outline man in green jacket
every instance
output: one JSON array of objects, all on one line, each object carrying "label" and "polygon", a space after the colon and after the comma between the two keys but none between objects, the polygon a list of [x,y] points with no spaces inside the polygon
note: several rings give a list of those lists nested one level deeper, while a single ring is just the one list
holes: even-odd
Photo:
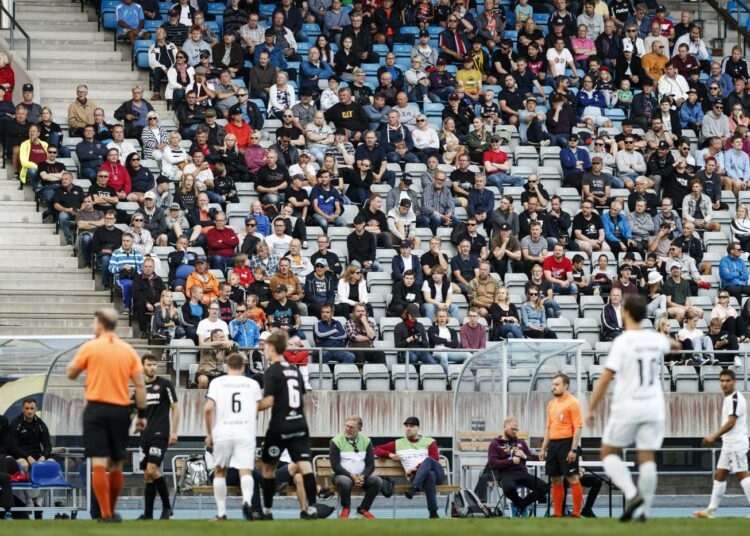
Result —
[{"label": "man in green jacket", "polygon": [[353,487],[365,489],[365,497],[357,511],[358,515],[366,519],[375,518],[369,511],[381,487],[381,479],[373,474],[375,469],[373,445],[371,439],[361,433],[362,427],[362,419],[358,416],[349,416],[345,422],[344,433],[338,435],[330,440],[329,453],[334,479],[340,499],[342,508],[339,518],[344,519],[350,518],[351,496]]}]

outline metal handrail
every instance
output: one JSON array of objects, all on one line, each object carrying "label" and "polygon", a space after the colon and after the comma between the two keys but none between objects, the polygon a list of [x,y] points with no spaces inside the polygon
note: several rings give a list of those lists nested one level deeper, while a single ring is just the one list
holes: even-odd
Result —
[{"label": "metal handrail", "polygon": [[0,1],[0,11],[10,18],[10,36],[9,43],[11,51],[15,50],[15,32],[16,27],[26,39],[26,69],[31,70],[31,39],[29,35],[16,20],[15,13],[15,3],[12,4],[12,13],[7,10],[2,1]]}]

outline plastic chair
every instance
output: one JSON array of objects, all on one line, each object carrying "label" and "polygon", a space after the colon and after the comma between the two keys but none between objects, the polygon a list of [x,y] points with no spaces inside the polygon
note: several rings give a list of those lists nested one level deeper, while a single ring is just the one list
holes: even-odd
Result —
[{"label": "plastic chair", "polygon": [[59,463],[53,460],[47,460],[34,463],[31,467],[31,483],[33,487],[60,487],[70,488],[75,487],[66,481]]}]

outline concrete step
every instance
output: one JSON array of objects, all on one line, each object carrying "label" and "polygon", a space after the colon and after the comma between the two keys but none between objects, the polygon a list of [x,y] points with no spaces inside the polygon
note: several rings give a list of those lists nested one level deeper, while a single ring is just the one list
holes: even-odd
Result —
[{"label": "concrete step", "polygon": [[91,281],[90,275],[90,271],[85,269],[71,268],[50,268],[44,267],[44,269],[35,272],[31,272],[21,269],[3,269],[1,273],[4,278],[12,279],[15,278],[25,278],[29,281],[43,280],[48,279],[63,280],[67,281],[78,280]]},{"label": "concrete step", "polygon": [[[12,312],[10,313],[0,313],[0,326],[5,326],[54,327],[79,328],[84,332],[91,329],[93,314],[96,309],[93,309],[89,312],[77,314],[68,314],[63,311],[57,313],[53,313],[39,306],[36,311],[29,313]],[[123,326],[127,326],[127,320],[122,321]]]},{"label": "concrete step", "polygon": [[[37,69],[36,65],[33,62],[36,60],[65,60],[70,61],[83,60],[103,62],[118,62],[123,61],[123,50],[113,51],[111,47],[92,47],[86,43],[53,43],[33,43],[31,54],[33,71]],[[26,50],[24,45],[14,52],[22,58],[26,59]]]},{"label": "concrete step", "polygon": [[[85,69],[85,78],[90,87],[90,80],[97,80],[96,85],[109,85],[117,87],[118,82],[121,89],[123,82],[131,80],[148,80],[148,74],[140,71],[132,71],[125,65],[116,64],[111,66],[99,64],[99,69]],[[69,80],[79,81],[82,77],[81,69],[66,68],[65,66],[58,66],[39,72],[39,67],[35,64],[35,68],[39,73],[39,77],[43,81],[42,88],[48,90],[62,88],[67,91],[70,84]],[[60,82],[54,82],[57,80],[63,80]]]},{"label": "concrete step", "polygon": [[31,203],[23,203],[4,201],[0,200],[0,214],[5,213],[36,213],[36,209],[35,204]]},{"label": "concrete step", "polygon": [[16,183],[11,186],[10,185],[6,187],[2,190],[0,190],[0,201],[4,201],[8,202],[15,201],[26,201],[26,196],[24,190],[18,190],[18,183]]},{"label": "concrete step", "polygon": [[72,315],[77,314],[83,314],[87,315],[89,319],[97,309],[112,306],[108,301],[104,302],[80,303],[81,302],[55,303],[44,302],[40,303],[18,303],[6,302],[0,303],[0,315],[7,314],[39,314],[41,305],[45,312],[49,312],[53,314],[63,314],[68,313]]},{"label": "concrete step", "polygon": [[0,250],[5,246],[27,245],[32,246],[59,246],[64,243],[62,235],[55,235],[51,233],[47,234],[31,234],[27,235],[26,233],[20,234],[10,234],[2,233],[0,236]]},{"label": "concrete step", "polygon": [[45,303],[49,304],[66,303],[76,303],[109,304],[110,294],[106,291],[81,291],[56,289],[52,290],[21,289],[16,291],[0,290],[0,301],[4,303]]},{"label": "concrete step", "polygon": [[[41,90],[41,100],[49,106],[49,99],[57,97],[69,93],[74,96],[77,83],[85,83],[89,89],[89,98],[105,109],[108,113],[112,113],[121,103],[132,98],[131,85],[127,82],[113,82],[111,83],[92,80],[83,75],[77,82],[72,80],[66,83],[46,83]],[[113,102],[117,104],[112,108],[105,106],[103,102]],[[68,103],[72,102],[72,98]]]},{"label": "concrete step", "polygon": [[42,219],[42,212],[17,212],[14,210],[11,212],[4,212],[0,211],[0,224],[9,223],[41,223]]},{"label": "concrete step", "polygon": [[[88,327],[61,327],[59,326],[45,327],[43,333],[46,336],[64,335],[71,336],[80,336],[86,338],[92,338],[91,325],[90,321]],[[31,337],[40,337],[40,329],[36,326],[0,326],[0,336]],[[122,338],[132,338],[134,329],[126,326],[124,327],[117,326],[116,333]]]},{"label": "concrete step", "polygon": [[[91,23],[86,24],[82,29],[77,26],[66,26],[62,25],[58,28],[54,23],[50,22],[45,28],[44,25],[37,25],[25,28],[24,29],[32,40],[32,50],[38,41],[48,43],[52,43],[56,41],[76,41],[84,44],[93,42],[102,43],[107,42],[112,44],[114,39],[112,33],[103,31],[97,32],[95,26]],[[20,42],[25,44],[25,36],[16,30],[15,35],[16,43]],[[4,37],[9,37],[10,31],[4,31],[0,33]]]},{"label": "concrete step", "polygon": [[69,291],[95,291],[95,282],[89,278],[62,280],[57,277],[52,277],[48,275],[46,279],[36,279],[30,280],[27,273],[27,277],[19,277],[9,278],[5,277],[4,270],[0,270],[0,290],[10,290],[17,291],[26,287],[32,287],[37,290],[44,291],[52,291],[62,289]]},{"label": "concrete step", "polygon": [[31,223],[27,224],[15,223],[9,223],[3,226],[3,229],[7,231],[19,233],[35,235],[36,234],[47,234],[54,233],[54,225],[50,223]]},{"label": "concrete step", "polygon": [[[53,246],[38,246],[26,244],[21,245],[15,245],[12,247],[12,251],[21,255],[44,258],[51,257],[71,257],[73,249],[72,246],[68,246],[60,244]],[[11,248],[4,248],[0,247],[0,250],[7,250]]]},{"label": "concrete step", "polygon": [[[43,252],[34,253],[33,255],[19,255],[13,249],[13,255],[10,250],[5,252],[7,255],[0,256],[0,270],[25,268],[30,269],[38,269],[41,265],[45,269],[49,268],[58,269],[78,269],[79,265],[79,261],[77,257],[67,256],[42,256]],[[0,253],[3,253],[1,249]]]},{"label": "concrete step", "polygon": [[[27,26],[30,27],[34,26],[42,28],[58,23],[63,26],[69,23],[87,24],[91,22],[88,13],[77,11],[53,11],[48,8],[46,12],[41,10],[30,10],[26,8],[17,11],[16,19],[22,28],[28,31]],[[48,6],[38,6],[43,8]]]}]

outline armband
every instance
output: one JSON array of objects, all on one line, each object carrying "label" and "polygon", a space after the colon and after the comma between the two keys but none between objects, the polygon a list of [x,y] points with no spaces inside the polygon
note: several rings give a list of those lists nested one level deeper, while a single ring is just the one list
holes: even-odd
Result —
[{"label": "armband", "polygon": [[140,419],[146,418],[146,409],[140,409],[140,407],[137,411],[137,417]]}]

